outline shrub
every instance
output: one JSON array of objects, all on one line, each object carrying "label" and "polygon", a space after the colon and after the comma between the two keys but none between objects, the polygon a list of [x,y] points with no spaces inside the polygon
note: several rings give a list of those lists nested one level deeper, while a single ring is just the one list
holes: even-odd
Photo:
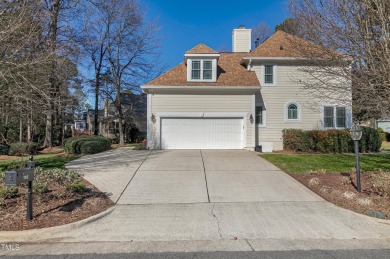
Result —
[{"label": "shrub", "polygon": [[111,142],[109,140],[107,141],[103,139],[101,140],[95,140],[86,142],[81,145],[80,149],[81,153],[86,154],[93,154],[108,150],[111,146]]},{"label": "shrub", "polygon": [[36,167],[38,168],[35,168],[35,182],[51,184],[49,183],[55,183],[63,185],[67,185],[81,180],[81,176],[79,173],[65,169],[57,169],[59,168],[49,169],[44,170],[40,167]]},{"label": "shrub", "polygon": [[[75,137],[68,139],[64,142],[64,148],[65,152],[75,154],[82,154],[80,153],[88,154],[92,154],[100,152],[107,150],[111,148],[111,142],[109,139],[99,136],[78,136],[80,137]],[[86,144],[85,148],[83,146]]]},{"label": "shrub", "polygon": [[386,141],[386,133],[382,128],[378,128],[377,131],[380,137],[382,142],[385,141]]},{"label": "shrub", "polygon": [[10,146],[6,144],[0,143],[0,155],[9,155],[10,147]]},{"label": "shrub", "polygon": [[138,144],[137,146],[135,146],[134,150],[146,150],[147,149],[147,145],[143,143]]},{"label": "shrub", "polygon": [[20,142],[22,143],[12,143],[10,146],[9,154],[12,155],[17,155],[32,154],[32,155],[36,154],[37,151],[39,147],[39,144],[37,143],[26,143]]},{"label": "shrub", "polygon": [[10,199],[16,197],[18,193],[18,188],[16,187],[8,187],[4,186],[0,188],[0,199]]},{"label": "shrub", "polygon": [[[285,150],[300,151],[308,152],[309,151],[314,151],[324,153],[337,153],[354,152],[354,144],[350,137],[349,130],[346,129],[342,130],[329,129],[331,130],[312,130],[306,131],[298,129],[283,129],[283,142]],[[375,129],[363,127],[362,137],[360,143],[360,152],[378,152],[381,145],[381,140],[378,133]]]},{"label": "shrub", "polygon": [[43,194],[44,193],[48,191],[49,185],[47,182],[36,182],[36,180],[33,184],[33,193]]},{"label": "shrub", "polygon": [[77,182],[75,182],[68,185],[67,188],[66,188],[68,192],[77,193],[83,193],[87,191],[87,189],[84,183],[83,183],[79,181]]}]

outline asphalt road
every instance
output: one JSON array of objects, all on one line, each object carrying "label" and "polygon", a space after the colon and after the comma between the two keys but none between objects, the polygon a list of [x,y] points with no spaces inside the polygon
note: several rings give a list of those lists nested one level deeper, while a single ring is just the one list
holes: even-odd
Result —
[{"label": "asphalt road", "polygon": [[259,258],[302,259],[316,258],[321,259],[335,258],[340,259],[348,259],[352,258],[357,259],[361,258],[368,259],[390,259],[390,249],[384,249],[382,250],[321,250],[301,251],[297,250],[291,251],[270,251],[248,252],[213,252],[181,253],[140,253],[118,254],[92,254],[70,255],[46,256],[34,256],[12,257],[3,257],[13,259],[17,258],[42,259],[49,259],[53,258],[58,259],[62,258],[71,259],[107,259],[130,258],[141,259],[164,258],[177,259],[182,258],[187,259],[222,259],[231,258],[244,259]]}]

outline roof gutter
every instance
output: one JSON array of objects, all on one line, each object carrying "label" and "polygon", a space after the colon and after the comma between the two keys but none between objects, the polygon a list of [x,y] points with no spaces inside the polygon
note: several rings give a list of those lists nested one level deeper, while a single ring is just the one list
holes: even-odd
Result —
[{"label": "roof gutter", "polygon": [[164,89],[168,90],[179,89],[184,90],[182,89],[189,90],[216,90],[220,89],[229,90],[260,90],[262,86],[156,86],[145,85],[141,86],[141,88],[145,93],[149,93],[154,91],[152,90],[164,90]]}]

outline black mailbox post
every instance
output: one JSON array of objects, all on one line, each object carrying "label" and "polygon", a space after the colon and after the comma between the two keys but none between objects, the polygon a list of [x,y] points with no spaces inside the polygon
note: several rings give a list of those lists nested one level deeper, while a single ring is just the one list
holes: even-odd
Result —
[{"label": "black mailbox post", "polygon": [[7,171],[5,174],[5,186],[17,186],[23,183],[28,183],[27,205],[27,221],[31,221],[33,217],[32,214],[32,182],[34,179],[34,163],[33,158],[31,155],[27,163],[26,168],[21,169],[17,169],[13,171]]}]

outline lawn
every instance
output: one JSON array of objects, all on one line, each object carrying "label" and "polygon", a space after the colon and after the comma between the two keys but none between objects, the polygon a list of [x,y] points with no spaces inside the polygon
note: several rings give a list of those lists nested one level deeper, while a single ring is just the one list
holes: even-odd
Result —
[{"label": "lawn", "polygon": [[[42,154],[34,156],[35,164],[37,166],[41,167],[45,169],[52,168],[65,168],[65,164],[69,162],[78,158],[78,156],[60,155],[56,154],[59,152],[54,152],[52,153],[46,154]],[[8,169],[8,167],[17,164],[23,164],[28,160],[28,156],[24,156],[24,157],[17,158],[13,158],[2,160],[0,160],[0,171],[3,171]]]},{"label": "lawn", "polygon": [[[324,169],[328,172],[350,172],[355,166],[355,158],[354,154],[262,154],[261,156],[275,165],[287,173],[305,173],[311,171],[317,171]],[[390,171],[390,154],[360,154],[360,162],[361,170],[366,171],[376,171],[381,170],[386,171]]]}]

